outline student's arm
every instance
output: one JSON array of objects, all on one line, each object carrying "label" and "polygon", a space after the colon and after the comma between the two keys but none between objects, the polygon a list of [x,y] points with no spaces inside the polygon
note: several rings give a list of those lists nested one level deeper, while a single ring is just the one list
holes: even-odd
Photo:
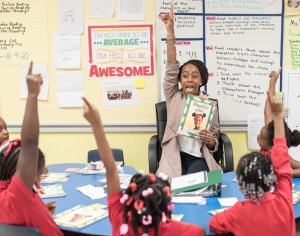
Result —
[{"label": "student's arm", "polygon": [[[269,76],[270,79],[269,84],[269,88],[268,90],[271,96],[275,96],[275,89],[276,83],[281,71],[281,68],[280,68],[276,71],[278,72],[272,71]],[[267,98],[265,104],[264,112],[265,124],[267,124],[271,122],[273,118],[272,117],[272,113],[269,100],[267,96]]]},{"label": "student's arm", "polygon": [[39,124],[38,111],[37,98],[40,91],[40,87],[42,83],[42,78],[40,74],[32,74],[33,63],[31,61],[26,79],[28,91],[28,97],[26,103],[25,112],[21,132],[21,149],[17,165],[16,173],[19,177],[30,190],[32,189],[36,175],[37,169],[38,152],[39,132]]},{"label": "student's arm", "polygon": [[276,99],[275,95],[271,95],[268,91],[268,98],[270,102],[270,106],[272,111],[274,123],[274,146],[272,147],[271,154],[272,163],[273,163],[278,182],[276,186],[276,192],[280,192],[283,195],[287,195],[287,197],[291,197],[290,193],[291,189],[292,178],[291,173],[290,158],[288,152],[288,148],[286,144],[285,134],[285,130],[283,118],[283,106],[282,102]]},{"label": "student's arm", "polygon": [[104,131],[102,122],[98,111],[96,107],[89,102],[86,98],[83,98],[84,104],[84,110],[83,115],[85,118],[91,125],[94,135],[98,149],[99,155],[100,155],[106,169],[107,189],[108,195],[115,193],[120,191],[120,183],[117,169],[115,161]]},{"label": "student's arm", "polygon": [[174,24],[174,17],[173,6],[173,2],[171,2],[170,8],[170,12],[168,13],[164,13],[160,15],[160,18],[163,22],[166,28],[167,32],[166,38],[167,48],[167,62],[171,64],[175,64],[177,63],[176,54],[176,49],[175,45],[176,39],[175,41]]},{"label": "student's arm", "polygon": [[300,177],[300,168],[296,169],[292,169],[292,176],[295,177]]}]

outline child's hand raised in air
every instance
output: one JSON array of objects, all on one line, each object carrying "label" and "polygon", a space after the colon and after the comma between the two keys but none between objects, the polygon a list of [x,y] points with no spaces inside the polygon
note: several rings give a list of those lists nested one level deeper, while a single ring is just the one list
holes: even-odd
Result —
[{"label": "child's hand raised in air", "polygon": [[43,82],[41,75],[42,74],[32,74],[33,62],[30,62],[30,67],[29,65],[28,73],[26,79],[28,90],[28,97],[31,96],[38,96],[40,91],[40,88]]},{"label": "child's hand raised in air", "polygon": [[277,100],[275,95],[272,95],[269,91],[267,92],[268,98],[272,112],[273,116],[277,116],[282,115],[283,109],[283,104],[281,100]]},{"label": "child's hand raised in air", "polygon": [[101,121],[98,109],[92,104],[84,97],[82,97],[84,104],[83,115],[88,122],[92,125],[101,123]]},{"label": "child's hand raised in air", "polygon": [[270,86],[274,86],[274,90],[275,89],[275,85],[280,74],[281,70],[281,68],[279,68],[276,73],[276,71],[271,71],[270,75],[269,73],[270,82]]}]

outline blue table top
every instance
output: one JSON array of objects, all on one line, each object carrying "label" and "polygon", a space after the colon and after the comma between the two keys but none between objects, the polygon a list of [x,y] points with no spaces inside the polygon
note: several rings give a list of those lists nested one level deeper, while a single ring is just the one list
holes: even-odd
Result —
[{"label": "blue table top", "polygon": [[[220,196],[208,197],[205,205],[191,204],[175,204],[174,214],[185,214],[181,221],[199,225],[205,229],[207,235],[215,235],[208,228],[209,219],[213,216],[207,212],[211,210],[222,208],[218,201],[218,198],[223,197],[235,197],[239,200],[243,199],[243,195],[240,193],[238,184],[232,180],[236,177],[234,172],[224,173],[222,177],[222,188]],[[56,211],[56,214],[80,204],[91,205],[89,204],[99,203],[107,205],[106,198],[93,200],[76,190],[77,187],[83,186],[89,184],[96,186],[100,186],[100,180],[106,177],[104,174],[94,175],[86,175],[75,173],[71,173],[67,182],[60,182],[62,185],[66,193],[65,197],[52,198],[44,199],[44,202],[55,200],[58,200]],[[87,234],[102,235],[111,235],[111,226],[108,218],[106,218],[79,230],[73,230],[75,231]],[[63,164],[49,165],[48,167],[50,172],[63,172],[68,168],[79,168],[84,167],[84,164],[72,163]],[[300,203],[297,203],[294,207],[296,219],[300,217]],[[300,191],[300,178],[294,178],[293,181],[295,184],[294,190]],[[136,171],[133,168],[125,166],[124,169],[124,173],[132,174]]]}]

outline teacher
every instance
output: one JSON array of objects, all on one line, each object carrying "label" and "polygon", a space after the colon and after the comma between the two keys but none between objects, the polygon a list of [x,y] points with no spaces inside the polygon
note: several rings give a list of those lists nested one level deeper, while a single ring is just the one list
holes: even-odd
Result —
[{"label": "teacher", "polygon": [[[206,84],[208,80],[208,70],[202,61],[198,60],[189,60],[179,67],[176,57],[176,43],[174,31],[174,24],[173,3],[171,3],[170,12],[161,14],[160,17],[166,27],[167,33],[166,41],[167,45],[167,59],[166,72],[163,85],[167,108],[167,122],[164,135],[162,142],[162,154],[157,173],[163,172],[172,178],[178,176],[203,171],[209,171],[222,168],[216,162],[213,156],[213,152],[217,151],[218,146],[219,130],[218,111],[216,110],[212,121],[210,130],[203,130],[199,131],[199,139],[190,138],[182,135],[177,136],[177,131],[186,100],[186,95],[191,94],[196,96],[200,96],[200,88]],[[180,82],[181,88],[179,87]]]}]

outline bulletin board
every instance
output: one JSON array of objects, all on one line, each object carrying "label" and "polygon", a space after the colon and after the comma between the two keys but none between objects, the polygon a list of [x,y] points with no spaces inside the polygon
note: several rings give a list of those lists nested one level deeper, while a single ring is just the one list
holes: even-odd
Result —
[{"label": "bulletin board", "polygon": [[[158,82],[156,72],[156,32],[155,27],[156,15],[145,11],[145,18],[134,20],[118,19],[119,10],[118,1],[105,1],[106,7],[112,7],[113,11],[110,16],[102,18],[95,18],[100,11],[96,11],[89,5],[91,1],[75,0],[64,1],[60,0],[41,0],[37,1],[27,0],[0,0],[0,6],[5,6],[5,10],[0,11],[0,67],[1,81],[0,104],[0,114],[9,125],[18,125],[22,123],[26,100],[20,98],[22,66],[32,60],[37,64],[44,64],[48,71],[48,99],[39,101],[39,116],[41,125],[47,125],[59,127],[77,125],[87,125],[86,121],[82,116],[82,107],[58,107],[58,84],[57,77],[62,73],[82,72],[83,78],[83,95],[96,105],[100,112],[104,124],[115,125],[129,125],[142,126],[146,124],[155,125],[155,104],[158,100]],[[54,59],[55,37],[60,34],[62,20],[78,24],[76,16],[78,13],[83,14],[83,31],[75,33],[80,36],[80,59],[79,68],[71,69],[58,68],[54,65],[59,63]],[[107,44],[123,44],[123,47],[105,47],[110,56],[114,50],[115,55],[125,53],[131,49],[131,61],[114,57],[114,62],[107,57],[105,61],[96,60],[98,55],[93,55],[93,63],[91,63],[91,48],[95,48],[100,41],[93,39],[94,45],[90,45],[92,36],[91,29],[99,31],[105,29],[114,29],[116,33],[113,37],[107,38]],[[118,81],[133,80],[136,101],[132,104],[113,103],[114,105],[104,103],[104,98],[110,95],[103,87],[105,83],[115,82],[117,90],[124,90]],[[61,8],[63,4],[81,5],[83,6],[75,12],[62,12]],[[140,37],[133,37],[132,32],[139,32],[141,26],[145,26],[147,30],[142,29],[144,39],[142,43]],[[107,68],[111,73],[100,75],[96,73],[100,67]],[[128,68],[138,64],[142,66],[143,74],[138,66],[130,75]],[[151,9],[152,1],[146,0],[144,9]],[[116,64],[124,69],[123,74],[114,73],[118,70]],[[100,10],[106,9],[100,3]],[[8,28],[15,24],[15,29]],[[94,52],[102,51],[99,47]],[[93,65],[93,73],[91,73],[91,65]],[[134,83],[139,80],[138,86]],[[123,31],[122,35],[116,35]],[[136,52],[137,48],[141,51]],[[152,12],[155,13],[155,7]],[[72,59],[71,57],[64,60]],[[114,65],[115,69],[111,69]]]},{"label": "bulletin board", "polygon": [[[271,70],[276,70],[283,64],[283,37],[284,9],[282,0],[237,1],[233,0],[220,1],[210,0],[174,0],[174,4],[177,59],[181,64],[191,59],[199,59],[205,63],[209,72],[209,80],[205,89],[209,96],[218,100],[221,125],[234,126],[241,126],[247,123],[248,115],[254,113],[262,113],[266,96],[266,92],[268,85],[268,76]],[[160,49],[160,56],[161,65],[166,64],[166,45],[165,41],[166,33],[165,28],[160,21],[159,25]],[[169,12],[170,0],[158,0],[158,13]],[[162,79],[160,85],[160,99],[164,100],[162,83]],[[165,67],[161,66],[160,70],[160,78],[164,77]]]}]

